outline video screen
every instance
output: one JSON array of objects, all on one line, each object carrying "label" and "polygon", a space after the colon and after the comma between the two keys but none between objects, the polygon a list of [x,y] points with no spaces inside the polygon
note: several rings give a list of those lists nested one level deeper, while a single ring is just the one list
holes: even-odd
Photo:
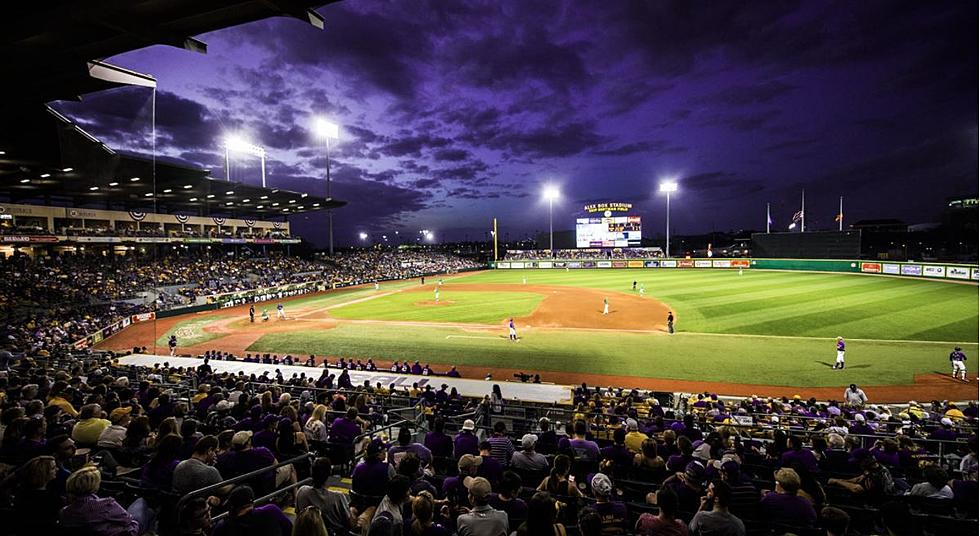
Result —
[{"label": "video screen", "polygon": [[576,247],[581,248],[614,247],[638,247],[641,243],[641,218],[637,216],[621,216],[619,217],[609,217],[577,218],[576,223]]}]

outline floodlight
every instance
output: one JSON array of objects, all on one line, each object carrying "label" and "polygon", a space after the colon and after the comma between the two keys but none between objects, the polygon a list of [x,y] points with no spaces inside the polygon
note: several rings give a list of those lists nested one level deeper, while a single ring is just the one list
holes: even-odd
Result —
[{"label": "floodlight", "polygon": [[552,201],[557,199],[560,195],[558,188],[552,185],[549,185],[544,188],[543,193],[543,197],[547,200]]},{"label": "floodlight", "polygon": [[316,118],[314,121],[314,131],[319,138],[326,139],[339,139],[339,126],[323,118]]},{"label": "floodlight", "polygon": [[367,233],[363,232],[360,232],[359,234],[359,238],[362,240],[366,240],[368,237]]},{"label": "floodlight", "polygon": [[678,191],[678,184],[674,181],[666,181],[660,183],[659,187],[659,191],[663,193],[670,193]]}]

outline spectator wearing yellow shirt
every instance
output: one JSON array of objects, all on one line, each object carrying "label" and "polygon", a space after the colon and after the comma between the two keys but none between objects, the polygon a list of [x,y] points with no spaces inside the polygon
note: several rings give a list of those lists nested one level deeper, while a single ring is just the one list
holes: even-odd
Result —
[{"label": "spectator wearing yellow shirt", "polygon": [[964,420],[965,416],[961,410],[953,403],[949,403],[946,408],[945,417],[949,418],[955,422],[959,422]]},{"label": "spectator wearing yellow shirt", "polygon": [[643,441],[650,438],[644,433],[639,431],[637,421],[631,418],[626,420],[626,425],[627,433],[625,437],[625,446],[632,453],[637,454],[641,452]]},{"label": "spectator wearing yellow shirt", "polygon": [[195,406],[202,400],[208,396],[210,391],[211,386],[208,384],[201,384],[198,388],[197,392],[191,399],[192,404]]},{"label": "spectator wearing yellow shirt", "polygon": [[78,412],[63,394],[69,385],[63,381],[58,381],[53,385],[49,395],[48,404],[50,406],[59,406],[64,412],[72,417],[76,417],[80,414]]},{"label": "spectator wearing yellow shirt", "polygon": [[79,446],[90,447],[96,445],[103,431],[111,425],[110,421],[102,417],[102,412],[101,407],[97,404],[87,404],[80,409],[79,416],[79,420],[72,429],[71,437]]}]

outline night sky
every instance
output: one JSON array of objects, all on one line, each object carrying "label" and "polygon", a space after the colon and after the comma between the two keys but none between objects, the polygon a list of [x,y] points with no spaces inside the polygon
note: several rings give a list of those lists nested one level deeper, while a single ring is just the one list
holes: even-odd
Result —
[{"label": "night sky", "polygon": [[[978,191],[977,2],[868,1],[732,2],[653,1],[569,2],[496,0],[491,2],[350,0],[319,9],[328,24],[323,32],[293,19],[273,19],[199,36],[210,46],[207,56],[160,45],[114,57],[109,62],[157,77],[158,151],[167,156],[224,175],[221,138],[232,131],[267,149],[271,185],[323,195],[324,149],[311,132],[313,117],[324,116],[341,125],[341,139],[330,148],[334,196],[351,203],[335,215],[337,244],[355,243],[357,232],[417,234],[421,228],[434,230],[437,240],[484,239],[494,215],[510,239],[548,229],[547,207],[539,194],[546,183],[558,184],[564,197],[555,206],[556,229],[570,229],[583,204],[602,201],[629,201],[644,219],[644,236],[663,234],[664,202],[655,190],[661,178],[677,178],[681,190],[672,197],[672,234],[765,227],[765,205],[771,202],[775,229],[785,229],[806,188],[808,228],[835,228],[838,196],[845,196],[845,223],[867,218],[899,218],[911,223],[938,221],[945,198]],[[87,96],[82,103],[58,103],[58,107],[115,148],[149,152],[150,89],[124,88]],[[295,228],[318,245],[326,244],[323,215],[294,216]],[[259,182],[258,159],[240,158],[231,173],[235,181]]]}]

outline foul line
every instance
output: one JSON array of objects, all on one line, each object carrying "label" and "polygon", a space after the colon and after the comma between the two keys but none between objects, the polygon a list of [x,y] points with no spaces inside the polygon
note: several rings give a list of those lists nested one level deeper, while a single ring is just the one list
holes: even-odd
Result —
[{"label": "foul line", "polygon": [[502,340],[502,337],[475,336],[459,335],[447,335],[446,339],[456,338],[477,339],[483,339]]}]

